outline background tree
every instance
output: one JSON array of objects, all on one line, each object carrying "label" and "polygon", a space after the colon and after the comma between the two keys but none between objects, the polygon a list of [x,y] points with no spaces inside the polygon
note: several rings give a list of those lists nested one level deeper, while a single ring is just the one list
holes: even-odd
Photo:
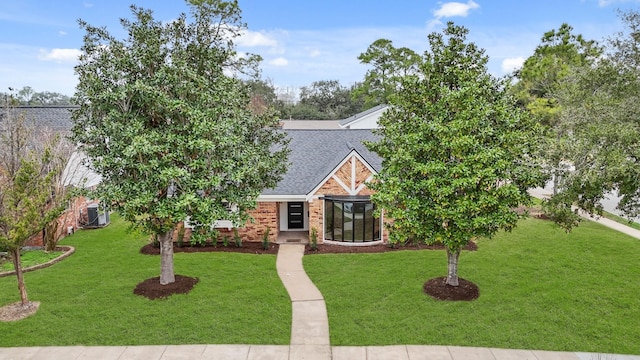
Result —
[{"label": "background tree", "polygon": [[338,80],[314,81],[309,87],[302,87],[300,95],[300,104],[316,108],[320,115],[320,119],[342,119],[359,112],[354,106],[351,99],[351,93],[349,89],[341,85]]},{"label": "background tree", "polygon": [[517,107],[506,91],[506,82],[495,79],[488,73],[486,57],[483,50],[466,41],[468,30],[450,22],[442,33],[429,34],[430,51],[426,52],[420,67],[421,75],[405,77],[397,96],[392,97],[391,108],[380,118],[379,142],[367,145],[383,158],[383,167],[376,180],[369,186],[377,192],[372,196],[373,201],[386,211],[391,223],[390,242],[402,242],[411,239],[429,244],[442,243],[446,248],[448,260],[447,285],[458,286],[458,261],[461,249],[472,239],[481,236],[490,237],[500,229],[511,230],[520,217],[513,209],[519,205],[531,202],[526,189],[540,184],[543,179],[540,169],[530,159],[536,145],[538,128],[527,112]]},{"label": "background tree", "polygon": [[254,113],[259,114],[277,106],[277,100],[274,86],[270,80],[256,79],[248,79],[244,81],[248,89],[250,100],[250,107]]},{"label": "background tree", "polygon": [[635,11],[619,13],[626,26],[626,30],[609,39],[606,44],[606,56],[601,58],[590,67],[578,68],[563,82],[559,100],[563,120],[570,124],[570,140],[575,145],[569,161],[575,168],[561,180],[559,193],[552,197],[547,205],[552,210],[566,215],[556,220],[568,230],[576,225],[575,214],[570,210],[573,204],[590,213],[602,214],[601,200],[610,192],[617,191],[621,198],[618,208],[631,218],[640,214],[640,165],[637,161],[640,157],[640,124],[637,119],[640,112],[640,102],[637,97],[640,92],[640,58],[638,50],[640,15]]},{"label": "background tree", "polygon": [[30,238],[49,223],[54,221],[62,213],[64,200],[60,181],[60,176],[68,158],[60,151],[62,139],[58,136],[52,136],[12,105],[13,99],[8,99],[0,118],[0,247],[4,248],[11,256],[16,274],[22,306],[29,306],[29,301],[24,280],[20,256],[21,249]]},{"label": "background tree", "polygon": [[371,65],[373,68],[367,71],[363,82],[358,85],[353,94],[354,98],[363,98],[365,109],[389,102],[391,96],[399,90],[403,78],[418,73],[421,60],[421,56],[412,50],[406,47],[398,48],[394,47],[392,41],[385,39],[378,39],[371,44],[364,53],[360,54],[357,58],[364,64]]},{"label": "background tree", "polygon": [[[174,282],[172,234],[176,224],[188,218],[197,226],[195,232],[203,231],[215,239],[216,233],[209,227],[215,219],[227,219],[239,226],[248,219],[247,210],[255,207],[255,200],[264,188],[275,186],[284,172],[287,149],[284,135],[276,130],[277,120],[271,110],[256,114],[251,111],[248,88],[240,79],[226,74],[255,73],[258,58],[253,56],[238,58],[233,41],[247,26],[242,22],[237,1],[191,0],[191,22],[184,13],[171,23],[154,20],[151,11],[132,6],[133,20],[123,19],[121,23],[128,37],[123,40],[116,39],[104,28],[94,27],[81,20],[80,25],[86,32],[79,65],[75,69],[79,79],[76,95],[80,108],[74,112],[73,138],[90,159],[90,166],[103,177],[96,196],[116,208],[132,224],[157,236],[161,250],[161,285]],[[228,204],[235,204],[238,211],[228,212]]]},{"label": "background tree", "polygon": [[[574,69],[589,67],[602,53],[602,48],[594,40],[585,40],[581,34],[575,35],[571,26],[564,23],[557,30],[553,29],[544,34],[533,55],[526,60],[522,68],[515,72],[514,76],[517,81],[511,90],[521,106],[529,110],[545,128],[545,146],[541,147],[547,160],[547,168],[552,175],[554,194],[558,189],[558,182],[561,176],[569,170],[567,158],[573,144],[567,136],[570,131],[568,122],[561,120],[558,98],[562,82]],[[548,212],[551,217],[570,215],[563,211],[557,214]]]},{"label": "background tree", "polygon": [[282,103],[280,109],[281,118],[287,119],[289,118],[301,120],[336,120],[343,119],[362,111],[363,102],[352,97],[353,88],[350,89],[342,85],[336,80],[322,80],[313,82],[310,86],[305,86],[300,89],[300,98],[297,103],[289,104]]},{"label": "background tree", "polygon": [[60,93],[47,91],[37,92],[29,86],[25,86],[21,89],[16,91],[9,87],[9,93],[0,93],[0,97],[6,100],[10,98],[18,105],[43,106],[41,105],[70,105],[72,101],[70,97]]}]

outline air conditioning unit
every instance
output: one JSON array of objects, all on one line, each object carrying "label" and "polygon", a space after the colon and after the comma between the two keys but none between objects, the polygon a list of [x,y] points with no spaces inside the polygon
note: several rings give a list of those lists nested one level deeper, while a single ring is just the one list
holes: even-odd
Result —
[{"label": "air conditioning unit", "polygon": [[86,227],[101,227],[105,226],[110,223],[109,212],[105,207],[100,208],[99,204],[92,204],[87,207],[87,223]]}]

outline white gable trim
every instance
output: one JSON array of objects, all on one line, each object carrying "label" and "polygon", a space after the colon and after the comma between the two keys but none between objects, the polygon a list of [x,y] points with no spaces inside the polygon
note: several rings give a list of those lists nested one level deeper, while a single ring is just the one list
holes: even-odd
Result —
[{"label": "white gable trim", "polygon": [[[345,191],[351,195],[356,195],[366,186],[364,183],[357,187],[355,186],[356,162],[350,160],[354,159],[358,160],[373,174],[377,174],[377,173],[359,153],[354,149],[308,194],[307,195],[307,201],[312,199],[316,194],[316,193],[328,180],[333,178],[339,185],[345,189]],[[340,179],[336,175],[337,171],[345,165],[349,161],[351,161],[351,170],[352,174],[351,179],[351,184],[347,185]],[[366,182],[372,180],[372,175],[367,178]]]}]

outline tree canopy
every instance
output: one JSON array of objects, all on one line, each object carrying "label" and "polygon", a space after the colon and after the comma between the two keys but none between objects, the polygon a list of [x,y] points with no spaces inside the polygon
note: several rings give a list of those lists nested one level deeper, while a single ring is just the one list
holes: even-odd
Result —
[{"label": "tree canopy", "polygon": [[20,105],[40,106],[55,105],[70,105],[72,101],[70,97],[60,93],[48,91],[37,92],[29,86],[24,86],[22,89],[16,90],[9,88],[10,93],[0,93],[1,96],[7,99],[11,98]]},{"label": "tree canopy", "polygon": [[[103,178],[96,195],[108,204],[112,205],[128,220],[138,227],[157,235],[161,245],[161,284],[174,282],[172,239],[173,230],[176,224],[188,218],[201,231],[212,237],[217,236],[211,226],[214,220],[227,219],[240,227],[248,218],[248,210],[255,208],[255,200],[264,188],[275,186],[285,171],[288,151],[284,135],[276,130],[277,120],[272,111],[252,112],[248,88],[237,75],[255,73],[259,58],[249,55],[241,57],[236,53],[233,41],[246,26],[241,20],[238,1],[192,0],[190,18],[183,13],[170,23],[153,19],[152,11],[132,6],[133,20],[122,19],[121,23],[128,36],[120,41],[106,30],[79,21],[86,33],[79,64],[75,69],[79,82],[75,96],[80,106],[74,113],[73,138],[90,159],[90,166]],[[229,211],[231,203],[237,211]]]},{"label": "tree canopy", "polygon": [[360,54],[357,58],[364,64],[373,66],[368,70],[363,81],[355,89],[353,96],[357,98],[363,97],[365,108],[369,108],[380,104],[384,104],[389,102],[391,96],[399,90],[404,77],[417,74],[418,73],[421,60],[421,56],[412,50],[406,47],[398,48],[394,47],[392,41],[387,39],[378,39],[368,46],[366,51]]},{"label": "tree canopy", "polygon": [[606,56],[600,58],[592,66],[577,68],[563,81],[559,97],[562,121],[568,124],[570,138],[573,148],[567,157],[573,169],[565,175],[559,185],[560,191],[548,201],[547,206],[550,210],[563,215],[556,220],[568,230],[576,224],[576,214],[570,209],[573,204],[591,213],[600,214],[603,210],[600,201],[611,192],[616,192],[622,197],[618,206],[629,218],[640,215],[640,142],[640,124],[637,116],[640,112],[640,103],[637,98],[640,91],[640,57],[638,52],[640,17],[636,11],[619,13],[627,29],[608,40],[605,46]]},{"label": "tree canopy", "polygon": [[490,237],[500,229],[512,230],[520,217],[513,209],[519,205],[530,201],[526,190],[541,183],[543,175],[532,159],[540,129],[527,112],[517,107],[506,91],[507,82],[496,79],[488,73],[485,52],[466,40],[468,29],[449,23],[443,32],[428,35],[430,50],[426,52],[419,68],[420,76],[403,77],[400,91],[392,99],[390,109],[380,118],[380,141],[367,145],[384,159],[382,169],[370,187],[377,191],[372,197],[373,201],[383,208],[390,219],[390,242],[402,242],[410,240],[429,244],[442,243],[446,247],[449,261],[447,284],[458,286],[457,264],[460,251],[471,239],[482,236]]}]

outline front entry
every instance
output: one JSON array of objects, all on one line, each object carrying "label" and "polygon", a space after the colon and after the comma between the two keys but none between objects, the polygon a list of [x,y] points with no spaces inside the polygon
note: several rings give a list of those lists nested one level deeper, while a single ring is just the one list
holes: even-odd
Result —
[{"label": "front entry", "polygon": [[304,202],[288,202],[287,208],[288,218],[288,229],[304,229]]}]

